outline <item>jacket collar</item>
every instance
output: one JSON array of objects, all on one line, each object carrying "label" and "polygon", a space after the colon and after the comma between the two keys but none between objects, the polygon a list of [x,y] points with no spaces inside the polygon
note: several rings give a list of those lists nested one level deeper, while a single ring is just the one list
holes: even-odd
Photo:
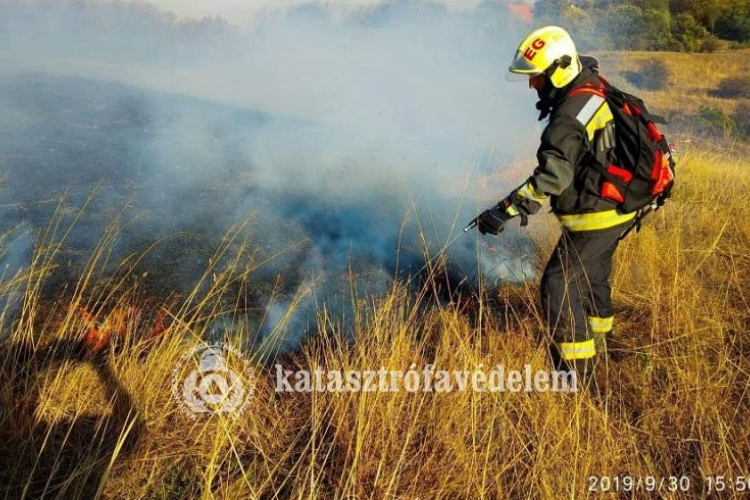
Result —
[{"label": "jacket collar", "polygon": [[556,90],[551,98],[540,99],[536,104],[536,108],[541,112],[538,119],[540,121],[546,118],[559,106],[572,90],[595,80],[598,73],[598,61],[595,57],[587,56],[579,56],[583,69],[567,86]]}]

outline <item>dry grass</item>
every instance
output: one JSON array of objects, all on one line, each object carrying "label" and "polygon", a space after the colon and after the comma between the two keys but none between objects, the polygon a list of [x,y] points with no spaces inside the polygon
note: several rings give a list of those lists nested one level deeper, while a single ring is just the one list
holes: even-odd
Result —
[{"label": "dry grass", "polygon": [[[249,407],[239,419],[188,419],[171,400],[170,376],[181,355],[201,332],[231,280],[252,268],[214,278],[206,295],[174,311],[161,341],[150,339],[153,321],[133,321],[121,349],[104,356],[82,357],[66,343],[57,343],[59,365],[39,358],[54,339],[79,339],[86,325],[64,306],[45,319],[35,315],[51,308],[35,301],[39,282],[52,263],[49,252],[38,255],[23,315],[2,358],[3,440],[16,455],[4,473],[14,484],[5,497],[18,499],[27,485],[27,497],[91,497],[99,490],[108,498],[428,498],[465,499],[585,497],[591,475],[688,476],[693,481],[692,494],[664,494],[668,498],[696,496],[706,475],[750,472],[750,429],[748,425],[747,273],[750,269],[750,209],[743,201],[750,184],[748,158],[706,149],[686,151],[680,165],[681,185],[668,209],[654,215],[640,234],[625,241],[619,252],[615,275],[618,333],[626,349],[624,359],[600,370],[609,392],[598,402],[586,394],[539,393],[274,393],[274,372],[256,358],[256,389]],[[537,370],[547,366],[534,284],[497,291],[474,305],[470,314],[459,306],[420,308],[419,299],[402,289],[359,309],[354,343],[338,332],[312,339],[299,354],[284,359],[286,368],[407,369],[412,365],[464,370],[501,365],[519,370],[528,362]],[[112,300],[132,300],[134,293],[115,280],[100,288],[85,280],[70,301]],[[101,265],[102,252],[90,262],[92,271]],[[320,320],[331,330],[332,321],[322,313]]]},{"label": "dry grass", "polygon": [[[0,493],[5,498],[75,498],[170,499],[195,498],[306,499],[422,499],[587,498],[591,476],[690,477],[690,493],[648,492],[609,494],[608,498],[699,498],[707,475],[750,476],[750,344],[749,339],[750,207],[745,200],[750,186],[750,155],[739,145],[694,143],[681,152],[679,187],[670,206],[650,217],[643,230],[619,247],[615,272],[616,333],[624,348],[623,360],[600,366],[599,375],[607,390],[599,401],[584,393],[480,393],[472,392],[275,393],[273,368],[255,356],[255,390],[249,406],[239,418],[188,418],[172,400],[171,377],[181,355],[203,335],[208,319],[221,315],[233,285],[254,272],[232,233],[217,255],[234,248],[234,265],[223,274],[207,268],[203,285],[180,305],[144,305],[132,278],[98,276],[117,231],[106,234],[76,289],[52,304],[41,302],[43,280],[53,271],[56,249],[64,242],[65,228],[50,232],[25,275],[5,278],[4,290],[21,285],[26,291],[21,316],[3,345],[0,374]],[[535,282],[491,291],[473,302],[429,307],[419,296],[398,287],[382,299],[365,300],[358,306],[352,342],[325,311],[318,318],[327,334],[311,338],[299,353],[281,358],[286,368],[405,369],[433,364],[440,369],[470,370],[502,364],[509,369],[548,367]],[[82,351],[80,342],[90,324],[77,312],[82,305],[106,318],[119,308],[136,307],[145,311],[124,322],[117,348],[98,354]],[[227,340],[236,344],[251,332],[239,330]],[[550,251],[549,238],[539,244],[543,255]]]}]

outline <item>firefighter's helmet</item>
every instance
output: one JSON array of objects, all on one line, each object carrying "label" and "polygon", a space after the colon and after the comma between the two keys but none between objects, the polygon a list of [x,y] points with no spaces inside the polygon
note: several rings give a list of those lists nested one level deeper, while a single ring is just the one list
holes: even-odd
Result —
[{"label": "firefighter's helmet", "polygon": [[569,84],[582,70],[581,64],[573,41],[567,31],[557,26],[547,26],[538,29],[529,34],[520,44],[509,68],[512,74],[530,77],[545,73],[555,88],[562,88]]}]

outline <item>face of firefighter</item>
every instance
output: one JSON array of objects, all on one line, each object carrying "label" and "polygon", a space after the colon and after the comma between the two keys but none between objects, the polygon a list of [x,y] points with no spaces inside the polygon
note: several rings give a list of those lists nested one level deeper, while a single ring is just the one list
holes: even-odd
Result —
[{"label": "face of firefighter", "polygon": [[529,88],[536,90],[538,97],[541,101],[552,101],[559,95],[560,89],[555,87],[548,75],[543,73],[539,75],[529,78]]},{"label": "face of firefighter", "polygon": [[546,74],[543,73],[529,78],[529,88],[536,90],[539,99],[543,101],[552,99],[556,90]]},{"label": "face of firefighter", "polygon": [[538,92],[543,88],[546,82],[546,75],[542,73],[542,74],[537,75],[530,77],[528,82],[529,88],[534,89]]}]

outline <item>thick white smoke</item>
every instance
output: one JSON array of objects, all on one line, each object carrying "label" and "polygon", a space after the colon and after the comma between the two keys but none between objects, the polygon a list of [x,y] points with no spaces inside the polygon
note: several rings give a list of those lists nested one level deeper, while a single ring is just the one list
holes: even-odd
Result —
[{"label": "thick white smoke", "polygon": [[[323,304],[349,304],[352,279],[361,294],[383,292],[394,277],[405,277],[423,268],[425,243],[433,254],[450,241],[477,212],[506,193],[523,175],[496,176],[508,164],[525,156],[531,164],[538,134],[533,111],[534,97],[525,86],[502,80],[518,36],[525,31],[500,2],[486,2],[469,11],[453,12],[440,5],[413,0],[394,1],[370,8],[338,10],[315,4],[263,15],[249,32],[229,27],[216,20],[186,26],[157,11],[126,4],[56,4],[57,8],[29,15],[20,0],[0,4],[0,18],[5,12],[0,54],[8,70],[0,83],[0,113],[6,140],[0,151],[7,180],[5,197],[26,203],[58,197],[69,188],[72,203],[80,204],[97,184],[101,186],[91,211],[71,237],[70,245],[80,252],[94,247],[108,219],[127,203],[141,217],[125,231],[117,249],[125,256],[165,236],[178,233],[147,259],[154,293],[191,289],[205,261],[208,250],[231,225],[252,215],[247,231],[261,258],[283,252],[255,273],[258,281],[271,283],[280,278],[283,293],[272,302],[263,332],[273,331],[289,304],[304,293],[284,344],[291,346],[305,329],[305,314]],[[478,281],[477,268],[493,281],[500,277],[519,278],[529,270],[524,238],[511,230],[501,239],[477,238],[474,232],[456,241],[446,252],[450,266],[469,283]],[[6,214],[7,226],[22,221],[39,230],[50,220],[44,204],[23,213]],[[116,7],[127,13],[128,22],[97,30],[96,24]],[[478,179],[490,177],[496,184],[481,189]]]}]

